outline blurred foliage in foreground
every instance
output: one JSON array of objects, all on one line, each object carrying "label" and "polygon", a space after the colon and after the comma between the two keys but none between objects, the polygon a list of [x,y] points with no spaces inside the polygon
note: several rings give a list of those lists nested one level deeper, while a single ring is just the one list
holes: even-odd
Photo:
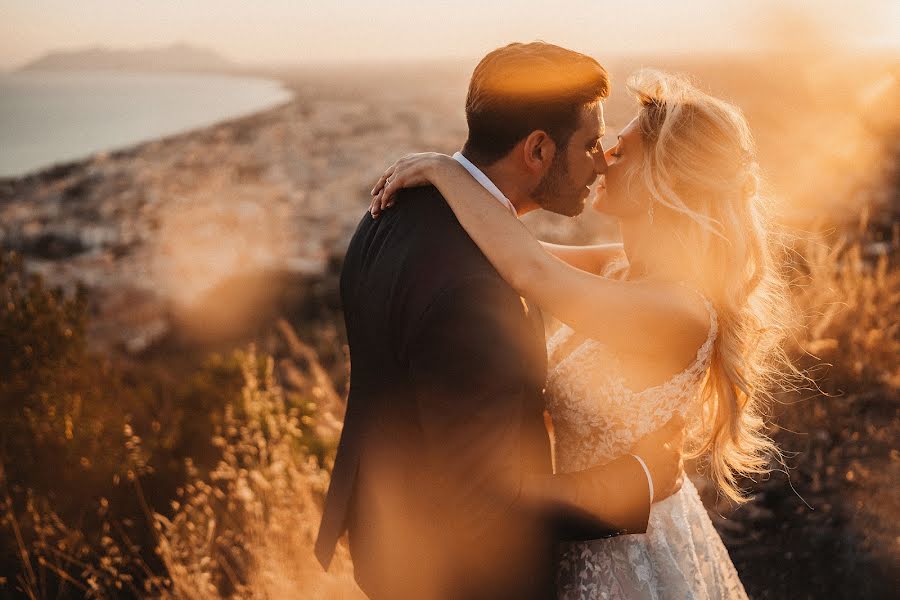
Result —
[{"label": "blurred foliage in foreground", "polygon": [[274,358],[249,350],[224,357],[214,354],[177,386],[153,367],[140,370],[93,355],[85,345],[86,293],[82,288],[70,299],[58,289],[47,290],[39,276],[26,275],[20,257],[11,253],[0,256],[0,275],[4,291],[0,327],[0,511],[4,532],[0,540],[0,596],[57,597],[278,597],[301,584],[327,585],[304,576],[315,563],[309,550],[318,520],[316,500],[326,487],[327,473],[320,466],[334,443],[341,424],[329,412],[341,403],[314,351],[300,342],[287,322],[277,323],[286,352],[280,361],[280,373],[290,384],[286,391],[276,383]]}]

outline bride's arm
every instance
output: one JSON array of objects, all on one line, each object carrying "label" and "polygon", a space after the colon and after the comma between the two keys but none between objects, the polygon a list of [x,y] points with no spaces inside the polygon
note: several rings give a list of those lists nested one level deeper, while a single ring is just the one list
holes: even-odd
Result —
[{"label": "bride's arm", "polygon": [[611,243],[581,246],[563,245],[540,241],[541,246],[549,253],[571,266],[590,273],[601,274],[610,263],[624,256],[624,251],[622,243]]},{"label": "bride's arm", "polygon": [[372,192],[376,194],[372,205],[390,207],[396,190],[430,182],[438,188],[462,226],[501,275],[514,289],[577,330],[590,337],[602,340],[613,347],[651,353],[684,350],[686,354],[695,351],[706,335],[707,323],[688,297],[678,291],[677,286],[648,282],[623,282],[600,277],[571,266],[547,251],[522,223],[513,216],[458,163],[446,155],[428,153],[404,157],[387,170]]}]

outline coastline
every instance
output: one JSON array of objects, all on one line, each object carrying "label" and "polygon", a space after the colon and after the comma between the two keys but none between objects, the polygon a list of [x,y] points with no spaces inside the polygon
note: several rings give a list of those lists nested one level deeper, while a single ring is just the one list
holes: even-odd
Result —
[{"label": "coastline", "polygon": [[157,71],[142,69],[85,68],[76,70],[42,70],[24,69],[0,74],[0,88],[5,96],[0,117],[0,134],[6,138],[7,145],[0,163],[0,181],[25,177],[60,166],[86,161],[95,155],[133,148],[144,143],[170,137],[259,113],[289,102],[294,93],[278,79],[257,74],[221,71]]}]

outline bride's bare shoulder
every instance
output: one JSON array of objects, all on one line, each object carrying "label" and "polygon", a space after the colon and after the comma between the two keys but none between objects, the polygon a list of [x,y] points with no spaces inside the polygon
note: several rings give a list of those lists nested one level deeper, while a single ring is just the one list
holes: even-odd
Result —
[{"label": "bride's bare shoulder", "polygon": [[699,347],[706,342],[712,330],[716,318],[714,309],[710,301],[699,292],[684,284],[667,282],[659,284],[661,297],[665,299],[665,304],[668,315],[676,326],[672,330],[676,335],[671,336],[668,344],[669,350],[686,359],[693,359]]}]

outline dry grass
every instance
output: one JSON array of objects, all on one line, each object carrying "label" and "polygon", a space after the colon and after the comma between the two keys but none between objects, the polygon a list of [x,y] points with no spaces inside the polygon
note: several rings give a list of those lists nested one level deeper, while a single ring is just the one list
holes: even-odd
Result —
[{"label": "dry grass", "polygon": [[900,389],[900,323],[896,320],[900,311],[900,272],[895,267],[900,237],[900,222],[894,222],[891,240],[873,240],[868,224],[868,210],[864,210],[856,231],[842,232],[832,244],[826,243],[822,234],[804,240],[800,249],[801,273],[794,285],[796,304],[806,316],[807,322],[801,332],[801,348],[812,357],[828,365],[827,377],[817,378],[835,394],[845,387],[884,387],[894,390]]},{"label": "dry grass", "polygon": [[299,411],[286,405],[284,394],[274,378],[274,360],[258,356],[252,348],[241,361],[245,382],[240,406],[227,406],[225,421],[215,441],[224,456],[207,480],[196,480],[181,492],[172,520],[155,514],[160,537],[158,550],[167,568],[171,584],[163,596],[167,598],[351,598],[355,592],[344,551],[329,574],[323,574],[311,551],[320,518],[319,498],[327,487],[327,473],[303,451]]},{"label": "dry grass", "polygon": [[[50,502],[29,493],[23,516],[15,514],[2,470],[0,508],[5,523],[16,538],[22,570],[13,587],[35,600],[67,592],[88,598],[157,597],[166,599],[265,598],[341,599],[362,597],[354,582],[346,549],[340,546],[329,573],[323,573],[311,550],[319,524],[321,500],[328,483],[328,474],[308,452],[306,442],[311,419],[286,400],[285,392],[275,379],[275,361],[251,348],[239,355],[244,381],[240,401],[226,406],[225,417],[212,442],[221,449],[222,459],[206,477],[197,476],[179,491],[171,519],[144,506],[155,527],[158,556],[164,568],[156,570],[142,558],[141,549],[130,541],[128,529],[134,525],[110,518],[110,503],[102,498],[97,513],[103,533],[99,547],[91,547],[77,527],[68,526],[53,511]],[[293,352],[300,350],[308,362],[306,380],[323,404],[334,404],[334,389],[320,381],[324,370],[294,335],[288,336]],[[142,503],[141,476],[149,471],[139,438],[126,426],[123,437],[132,467],[128,475]],[[21,523],[33,534],[31,543],[21,533]]]}]

